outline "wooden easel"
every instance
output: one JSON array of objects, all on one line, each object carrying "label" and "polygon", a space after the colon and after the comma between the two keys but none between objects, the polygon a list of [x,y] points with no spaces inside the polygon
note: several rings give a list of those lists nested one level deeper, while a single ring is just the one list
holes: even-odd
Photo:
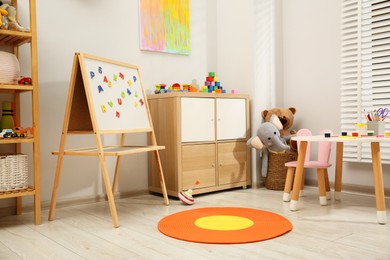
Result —
[{"label": "wooden easel", "polygon": [[[74,59],[60,144],[59,150],[52,153],[58,156],[49,214],[49,221],[53,220],[62,163],[64,155],[83,156],[98,156],[100,162],[104,184],[114,227],[119,227],[118,218],[113,195],[117,183],[120,163],[123,155],[153,151],[157,162],[165,206],[169,204],[160,158],[158,151],[166,147],[157,145],[148,105],[144,91],[142,81],[138,67],[136,66],[103,58],[81,53],[76,53]],[[95,134],[96,147],[72,149],[65,150],[66,138],[68,134]],[[150,145],[142,146],[135,146],[125,145],[125,137],[126,133],[149,133],[149,139]],[[121,134],[119,146],[102,146],[101,134]],[[113,183],[111,187],[105,156],[117,156]]]}]

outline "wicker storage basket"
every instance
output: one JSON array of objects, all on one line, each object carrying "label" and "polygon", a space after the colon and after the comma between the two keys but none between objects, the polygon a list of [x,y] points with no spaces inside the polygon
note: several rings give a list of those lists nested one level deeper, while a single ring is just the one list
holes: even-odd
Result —
[{"label": "wicker storage basket", "polygon": [[15,190],[24,189],[28,187],[28,166],[27,155],[21,154],[11,155],[0,156],[0,191],[10,191]]},{"label": "wicker storage basket", "polygon": [[268,162],[268,167],[267,176],[265,179],[265,188],[273,190],[282,190],[284,189],[287,171],[287,167],[285,167],[285,163],[296,160],[297,156],[297,151],[292,149],[284,153],[269,153]]}]

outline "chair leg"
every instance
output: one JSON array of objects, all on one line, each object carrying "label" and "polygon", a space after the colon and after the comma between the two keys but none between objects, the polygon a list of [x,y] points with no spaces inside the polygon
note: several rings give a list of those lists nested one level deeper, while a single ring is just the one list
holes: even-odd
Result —
[{"label": "chair leg", "polygon": [[291,200],[291,190],[294,177],[295,169],[294,167],[289,167],[287,170],[287,172],[285,184],[283,196],[283,201],[288,202]]},{"label": "chair leg", "polygon": [[325,175],[324,173],[325,177],[324,175],[325,179],[325,183],[326,193],[327,200],[331,200],[331,194],[329,180],[328,174],[328,170],[326,168],[325,171]]},{"label": "chair leg", "polygon": [[318,168],[317,170],[318,180],[319,195],[320,205],[324,206],[327,205],[326,189],[325,184],[325,169]]}]

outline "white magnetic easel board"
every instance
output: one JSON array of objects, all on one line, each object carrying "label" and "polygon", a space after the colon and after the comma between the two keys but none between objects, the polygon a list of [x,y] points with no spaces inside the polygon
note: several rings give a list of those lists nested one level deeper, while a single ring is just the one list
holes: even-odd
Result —
[{"label": "white magnetic easel board", "polygon": [[[159,174],[165,206],[169,204],[160,158],[158,151],[166,147],[157,145],[156,139],[139,69],[137,66],[77,52],[74,57],[72,73],[70,83],[59,150],[52,153],[58,156],[56,171],[49,214],[49,220],[53,219],[63,158],[65,155],[82,156],[99,156],[106,193],[109,203],[114,227],[118,227],[119,223],[113,196],[118,178],[120,162],[123,155],[145,152],[154,152],[159,170]],[[77,134],[94,134],[96,142],[96,147],[81,148],[65,150],[66,137],[68,133]],[[151,144],[144,146],[125,145],[125,133],[149,133]],[[101,134],[121,134],[120,143],[116,146],[103,146]],[[105,160],[107,156],[113,156],[117,158],[114,177],[112,187]]]}]

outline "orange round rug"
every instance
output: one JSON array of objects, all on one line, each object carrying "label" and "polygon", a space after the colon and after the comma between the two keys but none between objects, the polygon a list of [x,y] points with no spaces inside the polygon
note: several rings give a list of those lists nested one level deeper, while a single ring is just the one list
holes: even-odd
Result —
[{"label": "orange round rug", "polygon": [[158,228],[161,233],[174,238],[191,242],[222,244],[232,244],[256,242],[273,238],[280,236],[292,230],[292,225],[290,221],[280,215],[266,211],[248,208],[226,207],[214,207],[212,208],[203,208],[188,210],[170,215],[159,221]]}]

